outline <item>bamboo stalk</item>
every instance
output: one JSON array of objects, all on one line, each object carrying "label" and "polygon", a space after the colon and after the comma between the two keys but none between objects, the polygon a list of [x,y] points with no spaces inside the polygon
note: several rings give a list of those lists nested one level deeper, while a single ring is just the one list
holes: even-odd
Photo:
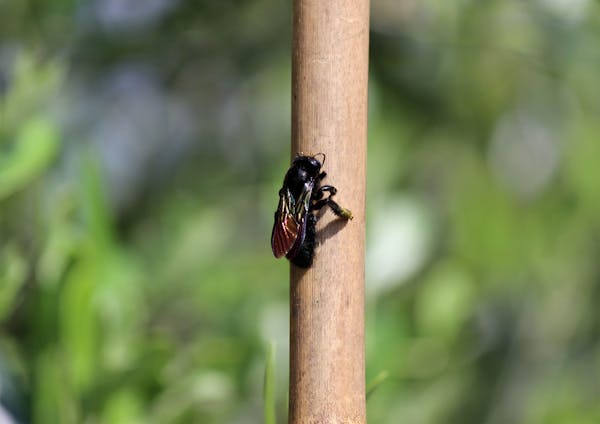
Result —
[{"label": "bamboo stalk", "polygon": [[322,214],[317,226],[317,248],[313,267],[305,271],[292,265],[290,276],[290,389],[289,424],[366,423],[364,345],[364,270],[367,101],[368,64],[369,0],[294,0],[293,17],[292,116],[292,155],[301,152],[308,154],[325,153],[326,159],[323,169],[329,174],[324,182],[339,188],[335,199],[354,213],[354,219],[348,222],[338,219],[329,211]]}]

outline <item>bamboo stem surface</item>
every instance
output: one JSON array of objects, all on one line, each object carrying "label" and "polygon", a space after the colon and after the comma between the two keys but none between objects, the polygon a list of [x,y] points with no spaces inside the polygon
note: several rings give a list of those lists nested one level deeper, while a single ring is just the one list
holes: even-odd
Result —
[{"label": "bamboo stem surface", "polygon": [[365,216],[369,5],[369,0],[295,0],[293,10],[292,117],[292,155],[301,152],[307,154],[325,153],[326,159],[323,168],[328,175],[323,183],[337,186],[336,202],[354,212],[354,220],[347,222],[335,217],[329,210],[321,212],[317,228],[317,247],[313,266],[306,271],[291,265],[290,282],[290,387],[289,424],[366,423],[365,393],[364,322]]}]

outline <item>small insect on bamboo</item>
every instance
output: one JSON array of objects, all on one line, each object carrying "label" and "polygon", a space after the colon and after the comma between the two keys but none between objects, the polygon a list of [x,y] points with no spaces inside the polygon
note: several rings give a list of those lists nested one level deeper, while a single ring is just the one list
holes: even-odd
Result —
[{"label": "small insect on bamboo", "polygon": [[[317,217],[316,212],[325,206],[329,207],[335,215],[346,220],[353,219],[351,211],[342,207],[331,198],[336,194],[337,189],[330,185],[321,185],[321,181],[326,177],[327,173],[321,171],[325,158],[323,152],[312,156],[297,155],[285,176],[283,186],[279,192],[279,201],[275,216],[271,240],[272,249],[275,257],[280,258],[284,256],[297,266],[308,269],[312,264],[314,254]],[[317,156],[323,156],[323,162],[318,161]]]}]

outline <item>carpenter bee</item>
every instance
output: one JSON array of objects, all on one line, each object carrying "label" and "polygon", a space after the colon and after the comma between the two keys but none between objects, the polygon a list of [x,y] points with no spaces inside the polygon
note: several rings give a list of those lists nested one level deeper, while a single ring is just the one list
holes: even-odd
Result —
[{"label": "carpenter bee", "polygon": [[325,206],[329,207],[336,216],[348,220],[353,218],[351,211],[340,206],[332,198],[338,190],[330,185],[321,185],[321,181],[326,177],[326,172],[321,172],[322,164],[316,157],[321,156],[325,162],[325,155],[320,153],[312,156],[297,155],[285,176],[283,186],[279,192],[279,203],[275,213],[271,241],[272,250],[276,259],[284,256],[297,266],[308,269],[312,264],[314,253],[317,217],[316,212]]}]

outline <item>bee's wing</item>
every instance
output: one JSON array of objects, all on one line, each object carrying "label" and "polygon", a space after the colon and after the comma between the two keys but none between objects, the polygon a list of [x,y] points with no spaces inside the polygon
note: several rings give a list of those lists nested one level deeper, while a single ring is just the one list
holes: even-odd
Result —
[{"label": "bee's wing", "polygon": [[272,232],[271,243],[273,253],[276,258],[280,258],[289,252],[298,238],[300,227],[294,216],[295,202],[289,190],[281,190],[279,202],[277,210],[275,214],[275,220]]},{"label": "bee's wing", "polygon": [[310,204],[310,196],[312,189],[312,183],[309,188],[305,186],[300,198],[297,202],[288,190],[282,190],[277,210],[275,214],[275,220],[273,228],[271,240],[272,250],[276,258],[291,254],[292,257],[296,254],[292,253],[301,246],[304,240],[305,234],[306,215],[308,212]]}]

